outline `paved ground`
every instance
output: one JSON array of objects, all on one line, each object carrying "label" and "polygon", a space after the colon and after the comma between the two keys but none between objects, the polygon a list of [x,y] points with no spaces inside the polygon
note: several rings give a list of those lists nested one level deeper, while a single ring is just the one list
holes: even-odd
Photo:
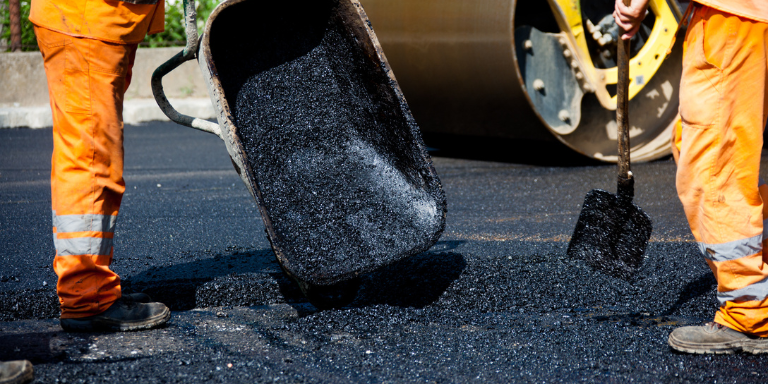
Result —
[{"label": "paved ground", "polygon": [[[224,145],[213,136],[164,122],[126,128],[126,192],[116,237],[114,269],[124,278],[125,290],[144,291],[169,304],[175,312],[167,328],[147,332],[120,334],[67,334],[58,327],[52,258],[49,185],[51,130],[0,130],[0,359],[27,358],[34,362],[38,382],[350,382],[630,382],[766,382],[768,356],[687,356],[670,351],[665,340],[673,327],[710,320],[716,309],[715,282],[693,243],[674,189],[674,165],[671,159],[633,166],[638,181],[636,202],[654,218],[654,234],[641,275],[633,284],[605,277],[564,253],[586,192],[595,187],[614,190],[614,167],[589,164],[563,152],[530,160],[533,146],[491,144],[463,152],[440,141],[434,159],[449,201],[448,225],[440,242],[430,251],[365,277],[357,300],[341,310],[317,311],[281,273],[274,260],[255,205],[227,158]],[[461,153],[508,161],[496,162],[454,158]]]}]

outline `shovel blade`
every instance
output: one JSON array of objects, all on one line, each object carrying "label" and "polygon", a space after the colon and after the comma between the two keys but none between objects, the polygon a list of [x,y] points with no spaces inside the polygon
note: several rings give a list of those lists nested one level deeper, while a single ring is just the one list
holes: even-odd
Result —
[{"label": "shovel blade", "polygon": [[593,268],[614,277],[631,280],[642,265],[646,248],[652,231],[652,223],[649,216],[643,210],[628,199],[621,199],[612,193],[602,190],[597,189],[590,191],[587,195],[567,251],[569,257],[585,260]]}]

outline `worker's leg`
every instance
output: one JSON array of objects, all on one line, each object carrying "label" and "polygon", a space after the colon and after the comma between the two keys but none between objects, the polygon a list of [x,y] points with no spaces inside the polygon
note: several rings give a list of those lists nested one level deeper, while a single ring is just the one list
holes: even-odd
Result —
[{"label": "worker's leg", "polygon": [[86,317],[103,312],[121,296],[120,278],[108,268],[112,260],[114,230],[124,188],[123,173],[123,134],[122,111],[123,98],[136,45],[113,44],[91,39],[75,38],[42,28],[35,28],[44,59],[54,125],[53,130],[54,142],[51,177],[54,239],[57,252],[53,266],[59,278],[57,288],[62,311],[61,319]]},{"label": "worker's leg", "polygon": [[715,322],[740,332],[768,337],[768,260],[763,254],[764,226],[764,201],[758,187],[760,160],[768,105],[766,101],[768,24],[745,19],[702,6],[694,15],[686,37],[680,110],[683,121],[682,143],[677,174],[677,188],[693,233],[718,282],[718,296],[720,307]]}]

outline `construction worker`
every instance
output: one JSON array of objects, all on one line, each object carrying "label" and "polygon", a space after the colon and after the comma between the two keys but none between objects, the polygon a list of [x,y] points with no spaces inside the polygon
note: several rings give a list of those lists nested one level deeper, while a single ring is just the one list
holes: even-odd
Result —
[{"label": "construction worker", "polygon": [[[697,0],[688,7],[691,17],[684,43],[683,70],[680,91],[680,113],[682,120],[677,176],[677,190],[694,236],[718,283],[718,298],[720,307],[712,323],[701,326],[677,328],[670,334],[668,342],[674,350],[691,353],[732,353],[738,351],[753,353],[768,353],[768,258],[763,254],[765,222],[768,217],[768,187],[759,178],[763,133],[768,115],[768,99],[765,94],[768,83],[768,0]],[[618,25],[628,32],[621,37],[628,40],[637,30],[646,12],[648,0],[632,0],[630,7],[616,0],[614,16]]]},{"label": "construction worker", "polygon": [[61,308],[60,323],[63,329],[85,331],[103,330],[122,331],[147,329],[163,325],[170,317],[170,310],[162,303],[152,303],[145,294],[122,296],[119,277],[109,268],[113,255],[113,240],[116,222],[125,186],[123,178],[123,124],[122,115],[124,94],[129,85],[137,46],[147,33],[161,32],[164,28],[164,0],[88,0],[32,0],[29,20],[33,22],[46,73],[53,119],[53,148],[51,178],[53,231],[56,254],[53,265],[58,277],[57,291]]}]

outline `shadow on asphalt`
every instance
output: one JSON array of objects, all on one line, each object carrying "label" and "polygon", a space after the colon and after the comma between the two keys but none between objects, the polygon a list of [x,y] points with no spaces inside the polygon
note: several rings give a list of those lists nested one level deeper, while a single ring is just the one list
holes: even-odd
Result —
[{"label": "shadow on asphalt", "polygon": [[706,273],[697,278],[697,279],[686,284],[676,302],[668,309],[661,314],[664,315],[671,315],[676,312],[686,303],[694,299],[695,298],[711,292],[712,288],[716,286],[717,282],[712,274]]},{"label": "shadow on asphalt", "polygon": [[467,264],[462,254],[451,252],[442,252],[438,253],[423,253],[401,261],[370,274],[364,278],[357,298],[350,306],[357,307],[363,307],[380,304],[401,307],[423,308],[437,301],[454,280],[459,278]]},{"label": "shadow on asphalt", "polygon": [[[34,364],[42,363],[55,362],[65,359],[65,355],[63,349],[56,348],[54,340],[60,340],[62,332],[34,332],[20,334],[0,335],[0,361],[18,360],[22,358],[29,360]],[[87,348],[88,341],[83,339],[76,340],[72,337],[73,344],[82,340],[81,344],[83,348]]]},{"label": "shadow on asphalt", "polygon": [[278,296],[278,285],[284,291],[285,301],[290,302],[291,298],[302,296],[297,287],[291,289],[290,281],[280,272],[271,249],[256,250],[235,248],[231,254],[219,254],[212,257],[204,256],[194,253],[184,253],[179,258],[194,258],[198,260],[168,266],[152,267],[138,274],[124,278],[122,284],[125,292],[144,292],[150,295],[153,299],[164,303],[175,311],[190,310],[196,307],[238,305],[261,305],[275,301],[282,302]]},{"label": "shadow on asphalt", "polygon": [[616,166],[589,158],[576,152],[557,141],[510,139],[428,133],[423,133],[423,137],[431,156],[473,160],[489,161],[542,166],[574,167],[591,166]]},{"label": "shadow on asphalt", "polygon": [[[6,361],[23,359],[28,360],[34,365],[40,364],[55,363],[73,366],[81,365],[83,361],[75,361],[71,359],[93,352],[94,342],[103,335],[107,335],[111,333],[69,333],[62,331],[51,331],[47,332],[34,332],[0,335],[0,361]],[[144,357],[131,357],[113,358],[109,358],[110,363],[124,361],[137,361],[148,358]]]},{"label": "shadow on asphalt", "polygon": [[[176,311],[189,310],[200,307],[223,306],[250,306],[280,303],[297,304],[307,302],[294,282],[282,273],[271,249],[258,250],[237,250],[232,253],[170,266],[154,267],[138,274],[124,278],[122,283],[124,292],[144,292]],[[461,245],[463,241],[444,241],[438,243],[429,251],[408,258],[363,276],[361,287],[356,298],[350,306],[361,307],[382,304],[400,307],[422,308],[436,301],[464,270],[467,264],[463,255],[450,251]]]}]

